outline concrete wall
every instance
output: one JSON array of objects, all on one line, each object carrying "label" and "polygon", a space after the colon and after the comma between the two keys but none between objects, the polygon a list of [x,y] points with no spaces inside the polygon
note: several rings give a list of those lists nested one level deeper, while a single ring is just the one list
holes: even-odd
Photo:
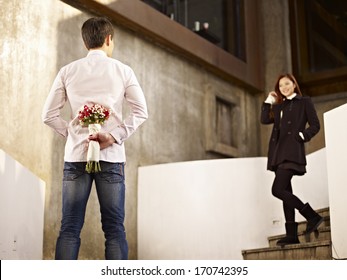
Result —
[{"label": "concrete wall", "polygon": [[[144,39],[141,35],[116,26],[116,37],[114,57],[128,64],[134,69],[146,95],[149,109],[149,119],[126,144],[128,161],[126,168],[127,191],[126,208],[126,225],[130,248],[130,258],[137,259],[137,168],[140,166],[181,161],[223,158],[227,156],[218,152],[211,152],[207,150],[206,123],[206,95],[211,91],[220,96],[229,96],[236,104],[233,134],[237,135],[239,157],[249,157],[265,154],[268,136],[268,128],[259,127],[259,108],[265,94],[272,85],[278,73],[290,69],[290,50],[286,0],[281,1],[263,0],[261,4],[261,24],[264,29],[264,74],[266,81],[266,91],[256,96],[247,89],[235,85],[214,75],[177,55]],[[47,259],[53,258],[55,243],[60,223],[61,213],[61,184],[64,140],[42,124],[40,118],[42,107],[57,71],[65,64],[86,55],[80,36],[80,27],[89,16],[58,0],[14,0],[8,1],[0,0],[1,33],[0,42],[0,107],[0,148],[17,160],[46,182],[44,252],[43,256]],[[103,259],[103,234],[99,226],[98,203],[94,191],[89,203],[85,226],[82,234],[81,259]],[[98,1],[107,4],[113,0]]]},{"label": "concrete wall", "polygon": [[[241,250],[268,247],[267,237],[284,233],[284,220],[282,202],[271,195],[271,188],[274,177],[273,172],[266,171],[266,158],[243,158],[241,159],[231,159],[185,162],[142,167],[139,171],[138,235],[138,259],[150,260],[175,259],[208,259],[225,260],[229,259],[238,260],[242,259]],[[308,202],[316,209],[328,207],[329,203],[327,181],[325,149],[323,149],[307,157],[308,165],[306,175],[293,177],[293,191],[304,203]],[[305,220],[297,211],[297,221]]]}]

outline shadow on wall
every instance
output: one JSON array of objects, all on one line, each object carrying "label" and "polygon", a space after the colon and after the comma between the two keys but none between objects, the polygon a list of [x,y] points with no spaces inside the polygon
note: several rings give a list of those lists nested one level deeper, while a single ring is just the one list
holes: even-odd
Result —
[{"label": "shadow on wall", "polygon": [[0,151],[0,221],[2,230],[0,232],[0,259],[15,260],[38,260],[42,259],[43,239],[45,188],[44,182],[33,174],[27,169],[1,150]]}]

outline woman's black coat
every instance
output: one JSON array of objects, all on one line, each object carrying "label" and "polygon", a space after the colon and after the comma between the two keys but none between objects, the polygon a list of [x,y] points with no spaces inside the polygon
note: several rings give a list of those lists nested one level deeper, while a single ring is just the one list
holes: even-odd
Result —
[{"label": "woman's black coat", "polygon": [[[320,125],[315,108],[310,98],[297,95],[291,100],[285,100],[283,103],[274,105],[263,103],[261,113],[261,124],[273,124],[273,127],[269,143],[268,158],[268,162],[267,166],[268,170],[275,171],[277,166],[285,161],[293,162],[302,165],[306,166],[306,159],[304,142],[310,141],[312,137],[318,133],[320,129]],[[304,136],[304,140],[300,137],[299,132],[302,132]],[[281,111],[283,112],[282,117],[281,116]],[[305,126],[308,122],[308,127]]]}]

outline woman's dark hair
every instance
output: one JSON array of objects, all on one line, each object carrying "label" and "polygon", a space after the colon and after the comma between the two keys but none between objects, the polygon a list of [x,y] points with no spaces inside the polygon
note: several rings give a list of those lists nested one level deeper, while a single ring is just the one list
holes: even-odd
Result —
[{"label": "woman's dark hair", "polygon": [[86,47],[89,51],[89,49],[100,48],[104,44],[105,38],[109,35],[114,36],[114,30],[112,24],[108,19],[101,17],[97,17],[95,18],[91,18],[84,22],[81,29],[82,37]]},{"label": "woman's dark hair", "polygon": [[292,74],[287,73],[279,76],[275,85],[275,91],[277,95],[277,103],[282,103],[285,97],[281,94],[279,87],[279,83],[282,78],[287,78],[291,80],[294,83],[295,87],[295,93],[296,93],[301,96],[302,96],[302,94],[299,86],[295,78]]}]

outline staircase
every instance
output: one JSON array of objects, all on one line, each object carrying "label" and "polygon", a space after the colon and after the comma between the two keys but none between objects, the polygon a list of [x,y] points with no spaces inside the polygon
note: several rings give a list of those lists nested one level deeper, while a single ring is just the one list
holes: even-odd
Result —
[{"label": "staircase", "polygon": [[330,223],[329,208],[324,208],[316,211],[324,218],[323,223],[319,226],[318,230],[308,235],[303,234],[306,227],[306,222],[304,221],[299,223],[298,230],[299,244],[288,245],[282,248],[275,245],[277,241],[285,236],[284,234],[270,237],[268,239],[269,243],[269,247],[265,248],[246,250],[242,250],[243,259],[246,260],[328,260],[332,259],[332,252],[330,228]]}]

